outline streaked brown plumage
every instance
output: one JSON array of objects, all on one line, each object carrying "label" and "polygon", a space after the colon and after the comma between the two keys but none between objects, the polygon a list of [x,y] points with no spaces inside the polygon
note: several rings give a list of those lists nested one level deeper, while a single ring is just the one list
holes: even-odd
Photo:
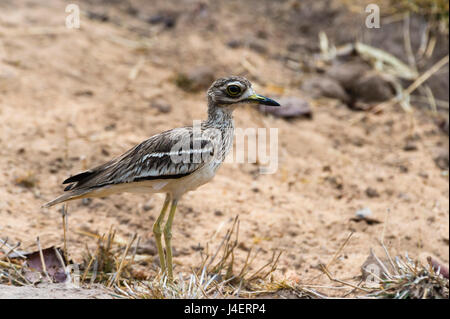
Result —
[{"label": "streaked brown plumage", "polygon": [[[245,103],[255,103],[271,105],[279,105],[275,101],[255,94],[249,81],[241,77],[233,76],[216,80],[208,90],[208,119],[202,122],[199,127],[186,127],[169,130],[153,136],[120,156],[106,163],[68,178],[62,184],[68,184],[64,194],[43,206],[48,207],[67,201],[88,197],[103,197],[113,193],[126,192],[148,192],[153,193],[162,192],[167,194],[163,208],[153,228],[163,272],[167,263],[167,275],[172,279],[171,226],[177,203],[183,194],[204,184],[213,178],[217,169],[223,161],[232,146],[234,130],[232,115],[233,110],[239,105]],[[170,202],[172,203],[169,215],[164,232],[166,244],[166,259],[161,242],[161,224]]]}]

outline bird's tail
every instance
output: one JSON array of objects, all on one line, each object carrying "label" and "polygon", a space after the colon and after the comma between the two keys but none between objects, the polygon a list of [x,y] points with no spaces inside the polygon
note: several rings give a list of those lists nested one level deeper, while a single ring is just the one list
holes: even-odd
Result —
[{"label": "bird's tail", "polygon": [[45,204],[41,207],[45,208],[53,206],[57,204],[72,200],[78,199],[86,197],[85,195],[90,192],[88,191],[90,190],[83,190],[79,189],[81,190],[74,190],[64,194]]}]

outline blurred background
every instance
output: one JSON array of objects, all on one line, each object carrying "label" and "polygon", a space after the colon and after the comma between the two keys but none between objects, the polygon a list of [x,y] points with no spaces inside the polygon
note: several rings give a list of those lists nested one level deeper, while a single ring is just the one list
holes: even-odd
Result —
[{"label": "blurred background", "polygon": [[[187,125],[206,116],[205,92],[215,78],[231,75],[243,75],[252,82],[257,92],[275,99],[283,105],[280,109],[246,107],[235,112],[236,127],[279,128],[279,169],[275,175],[259,175],[258,164],[225,163],[212,183],[184,196],[173,226],[176,271],[187,271],[199,263],[206,249],[218,244],[220,236],[238,214],[240,219],[240,244],[236,249],[236,264],[242,265],[250,249],[260,252],[249,269],[257,269],[266,263],[275,251],[283,250],[275,275],[294,284],[331,284],[322,271],[319,264],[330,262],[330,270],[335,276],[357,283],[362,277],[361,269],[372,248],[382,253],[380,235],[393,255],[408,253],[416,258],[430,256],[447,265],[449,249],[448,118],[449,96],[448,65],[449,1],[413,0],[409,1],[303,0],[270,1],[266,0],[188,0],[170,1],[118,0],[48,1],[1,0],[0,10],[0,238],[21,242],[23,251],[35,251],[37,235],[43,247],[61,246],[63,236],[60,208],[44,209],[40,206],[62,192],[61,182],[68,176],[111,159],[152,135],[173,127]],[[137,263],[130,272],[142,279],[157,273],[157,256],[151,228],[163,200],[160,195],[126,195],[70,203],[67,242],[72,259],[81,263],[86,248],[95,250],[97,237],[115,227],[119,243],[126,243],[128,236],[136,233],[141,237]],[[73,12],[67,9],[68,4],[76,4],[80,11],[80,28],[69,28],[65,25]],[[349,290],[323,289],[327,295],[343,296]],[[349,233],[354,233],[343,250],[339,250]]]}]

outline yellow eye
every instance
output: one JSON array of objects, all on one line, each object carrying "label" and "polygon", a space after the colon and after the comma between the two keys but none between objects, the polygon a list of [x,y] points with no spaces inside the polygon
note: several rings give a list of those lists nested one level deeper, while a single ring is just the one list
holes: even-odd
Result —
[{"label": "yellow eye", "polygon": [[229,85],[227,88],[227,94],[234,97],[240,94],[241,94],[242,90],[240,86],[236,85]]}]

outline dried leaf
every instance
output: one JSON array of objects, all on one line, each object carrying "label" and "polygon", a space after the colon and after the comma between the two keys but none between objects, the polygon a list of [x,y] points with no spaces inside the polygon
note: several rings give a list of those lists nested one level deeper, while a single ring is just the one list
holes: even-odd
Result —
[{"label": "dried leaf", "polygon": [[[63,254],[62,249],[51,247],[42,250],[45,266],[47,272],[49,276],[54,282],[61,283],[65,281],[67,277],[64,267],[61,263],[57,255],[56,248],[61,257]],[[32,270],[27,274],[27,279],[33,282],[31,279],[41,278],[37,274],[44,275],[44,271],[41,259],[40,253],[41,252],[37,251],[27,255],[26,265]]]}]

